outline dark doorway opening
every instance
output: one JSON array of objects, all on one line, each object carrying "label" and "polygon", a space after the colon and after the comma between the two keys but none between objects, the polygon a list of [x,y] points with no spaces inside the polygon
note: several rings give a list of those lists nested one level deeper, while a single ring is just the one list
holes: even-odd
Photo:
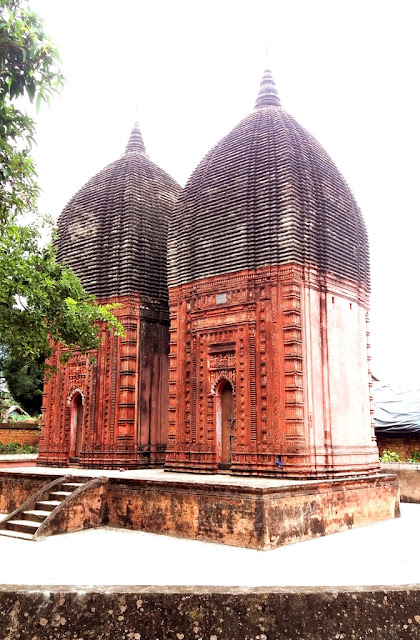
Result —
[{"label": "dark doorway opening", "polygon": [[226,380],[222,380],[219,384],[216,393],[216,426],[218,445],[218,468],[221,470],[229,470],[231,466],[232,442],[233,433],[234,413],[233,390],[230,382]]},{"label": "dark doorway opening", "polygon": [[76,393],[71,400],[70,411],[70,431],[71,435],[70,440],[70,458],[77,462],[79,458],[83,440],[83,421],[84,415],[83,398],[80,393]]}]

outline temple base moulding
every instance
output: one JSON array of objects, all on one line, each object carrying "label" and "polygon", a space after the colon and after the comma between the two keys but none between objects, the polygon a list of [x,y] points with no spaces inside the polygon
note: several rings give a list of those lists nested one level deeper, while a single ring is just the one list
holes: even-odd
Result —
[{"label": "temple base moulding", "polygon": [[[82,479],[105,475],[109,477],[105,525],[264,550],[365,525],[399,516],[399,492],[398,481],[395,475],[380,474],[373,476],[306,481],[294,481],[224,476],[197,476],[173,474],[156,469],[119,472],[73,469],[64,471]],[[29,471],[0,470],[0,512],[10,512],[51,479],[65,474],[62,469],[37,469]]]}]

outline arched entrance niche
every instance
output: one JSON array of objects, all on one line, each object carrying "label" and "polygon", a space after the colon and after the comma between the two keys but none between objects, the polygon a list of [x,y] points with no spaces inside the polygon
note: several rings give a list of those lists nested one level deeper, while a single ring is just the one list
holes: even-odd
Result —
[{"label": "arched entrance niche", "polygon": [[229,380],[222,377],[215,388],[215,414],[217,447],[217,456],[218,466],[220,470],[227,470],[231,468],[232,439],[234,419],[234,391],[232,385]]},{"label": "arched entrance niche", "polygon": [[67,405],[69,410],[70,430],[70,441],[69,458],[79,458],[81,448],[82,444],[83,434],[84,404],[84,400],[82,392],[78,389],[76,389],[68,396]]}]

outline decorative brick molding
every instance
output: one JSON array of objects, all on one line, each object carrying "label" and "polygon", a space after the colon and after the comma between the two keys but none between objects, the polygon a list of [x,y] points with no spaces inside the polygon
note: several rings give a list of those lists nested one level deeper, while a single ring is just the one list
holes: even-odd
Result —
[{"label": "decorative brick molding", "polygon": [[125,329],[125,337],[116,337],[102,326],[102,343],[97,353],[83,355],[76,351],[71,360],[64,366],[59,363],[60,352],[58,348],[52,357],[50,364],[58,369],[57,373],[44,383],[42,432],[38,461],[38,465],[64,467],[69,465],[74,439],[71,416],[73,400],[80,393],[83,411],[81,430],[81,445],[77,463],[80,467],[99,468],[133,468],[162,465],[166,449],[168,392],[167,382],[169,321],[167,308],[139,296],[124,296],[100,301],[104,304],[117,303],[122,305],[113,311]]},{"label": "decorative brick molding", "polygon": [[[216,390],[223,379],[231,385],[233,396],[233,412],[229,436],[231,444],[230,473],[299,477],[324,477],[378,472],[377,449],[372,427],[369,388],[370,379],[367,337],[367,313],[368,295],[357,285],[294,264],[256,269],[205,279],[170,289],[170,417],[166,469],[213,473],[221,469],[219,447],[220,410],[215,399]],[[282,471],[276,463],[280,455]]]}]

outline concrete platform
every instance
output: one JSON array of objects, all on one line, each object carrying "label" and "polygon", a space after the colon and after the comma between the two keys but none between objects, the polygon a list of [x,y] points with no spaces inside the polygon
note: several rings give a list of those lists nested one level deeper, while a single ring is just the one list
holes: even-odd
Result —
[{"label": "concrete platform", "polygon": [[170,537],[143,532],[108,528],[91,529],[75,533],[53,536],[37,542],[0,537],[1,583],[12,585],[77,585],[82,589],[86,586],[111,585],[182,585],[257,587],[384,585],[406,585],[420,582],[420,558],[418,550],[418,533],[420,529],[420,505],[404,503],[401,507],[401,518],[298,543],[268,551],[262,551]]},{"label": "concrete platform", "polygon": [[[402,504],[399,518],[266,551],[243,548],[108,527],[49,537],[37,542],[0,537],[0,637],[24,640],[117,640],[324,640],[343,639],[404,640],[420,638],[420,562],[418,552],[418,533],[420,526],[420,504]],[[54,474],[49,469],[43,479]]]},{"label": "concrete platform", "polygon": [[0,633],[3,640],[366,640],[415,640],[419,638],[420,620],[420,591],[416,586],[380,588],[376,587],[354,588],[299,588],[143,587],[70,588],[58,587],[28,589],[13,587],[0,587]]},{"label": "concrete platform", "polygon": [[35,467],[37,462],[38,454],[16,454],[12,455],[0,455],[0,468],[5,468],[26,467]]},{"label": "concrete platform", "polygon": [[0,470],[0,511],[11,512],[47,483],[51,478],[71,474],[76,480],[104,476],[108,477],[103,523],[113,526],[181,537],[265,550],[399,516],[399,497],[396,476],[383,474],[309,481],[221,475],[202,475],[171,473],[162,470],[112,471],[39,467],[35,470],[20,469]]}]

